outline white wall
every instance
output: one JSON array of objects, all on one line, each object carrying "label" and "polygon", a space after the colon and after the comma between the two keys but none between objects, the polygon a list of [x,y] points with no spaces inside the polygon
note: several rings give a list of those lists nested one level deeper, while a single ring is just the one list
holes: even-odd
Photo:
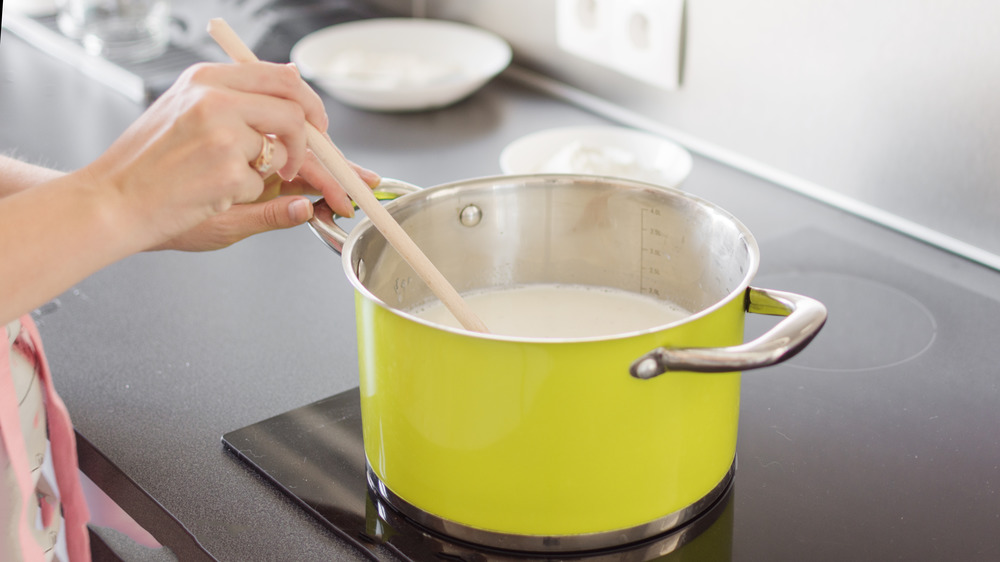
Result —
[{"label": "white wall", "polygon": [[[1000,2],[985,0],[779,0],[687,0],[687,43],[684,83],[680,92],[666,92],[566,56],[555,47],[555,0],[425,0],[430,16],[465,21],[496,31],[513,43],[518,61],[662,123],[821,186],[857,198],[1000,255]],[[383,4],[407,5],[399,0],[381,0]]]}]

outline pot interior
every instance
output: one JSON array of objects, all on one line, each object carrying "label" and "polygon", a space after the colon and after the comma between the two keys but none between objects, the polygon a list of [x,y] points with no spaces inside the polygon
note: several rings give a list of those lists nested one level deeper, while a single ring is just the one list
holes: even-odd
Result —
[{"label": "pot interior", "polygon": [[[490,177],[447,184],[409,194],[387,204],[387,209],[440,271],[462,293],[535,284],[568,284],[615,288],[668,301],[696,314],[708,311],[748,285],[757,269],[758,251],[752,235],[737,219],[717,206],[681,191],[623,179],[558,174]],[[353,229],[343,251],[346,273],[357,289],[403,313],[436,298],[367,219]]]}]

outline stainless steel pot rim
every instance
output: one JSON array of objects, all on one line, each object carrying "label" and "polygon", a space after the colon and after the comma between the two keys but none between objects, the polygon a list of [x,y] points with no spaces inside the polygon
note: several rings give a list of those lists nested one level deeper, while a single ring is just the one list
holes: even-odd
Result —
[{"label": "stainless steel pot rim", "polygon": [[[736,299],[745,300],[747,291],[759,268],[760,252],[756,240],[748,228],[732,214],[716,204],[683,190],[636,180],[615,177],[574,174],[546,174],[485,176],[457,181],[421,189],[386,202],[386,209],[391,213],[393,207],[403,205],[417,197],[449,197],[452,192],[475,185],[496,184],[493,188],[514,187],[527,181],[548,183],[581,182],[591,183],[598,181],[657,192],[663,192],[694,202],[735,225],[741,233],[741,240],[748,245],[749,260],[742,281],[727,295],[709,306],[676,321],[642,330],[602,336],[567,338],[539,338],[480,333],[429,322],[385,302],[370,291],[363,283],[353,269],[351,256],[356,243],[367,231],[376,228],[366,216],[349,233],[342,250],[342,263],[346,276],[357,291],[379,306],[399,316],[432,328],[470,337],[511,342],[545,344],[583,343],[625,339],[656,333],[688,323],[709,315]],[[390,184],[410,185],[390,179],[382,182]]]},{"label": "stainless steel pot rim", "polygon": [[473,527],[437,516],[412,505],[392,491],[375,473],[366,461],[366,475],[369,490],[397,512],[426,529],[470,543],[509,551],[533,553],[562,553],[595,551],[633,544],[677,530],[706,511],[730,491],[737,466],[736,457],[724,476],[707,494],[686,507],[643,524],[628,528],[599,532],[570,535],[527,535],[498,532]]}]

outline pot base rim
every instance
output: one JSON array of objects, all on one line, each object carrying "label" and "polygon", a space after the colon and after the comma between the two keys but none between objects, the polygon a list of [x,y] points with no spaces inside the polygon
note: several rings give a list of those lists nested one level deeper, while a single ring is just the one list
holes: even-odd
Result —
[{"label": "pot base rim", "polygon": [[648,522],[628,528],[568,535],[529,535],[486,530],[461,523],[432,514],[408,502],[392,491],[376,474],[370,464],[366,462],[366,478],[369,489],[377,498],[408,519],[420,526],[448,537],[487,547],[516,552],[560,553],[593,551],[629,545],[676,530],[705,512],[729,491],[733,483],[737,462],[736,457],[721,480],[704,496],[683,508]]}]

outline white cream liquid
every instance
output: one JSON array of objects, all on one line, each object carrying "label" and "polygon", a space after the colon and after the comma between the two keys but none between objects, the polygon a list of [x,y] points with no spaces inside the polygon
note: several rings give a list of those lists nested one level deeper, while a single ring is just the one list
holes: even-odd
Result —
[{"label": "white cream liquid", "polygon": [[[605,336],[643,330],[676,321],[688,316],[692,313],[671,303],[623,290],[575,285],[547,284],[535,284],[508,289],[466,294],[462,296],[471,308],[483,321],[492,334],[536,338],[580,338]],[[409,311],[414,315],[430,322],[455,328],[461,328],[460,324],[439,300]]]}]

